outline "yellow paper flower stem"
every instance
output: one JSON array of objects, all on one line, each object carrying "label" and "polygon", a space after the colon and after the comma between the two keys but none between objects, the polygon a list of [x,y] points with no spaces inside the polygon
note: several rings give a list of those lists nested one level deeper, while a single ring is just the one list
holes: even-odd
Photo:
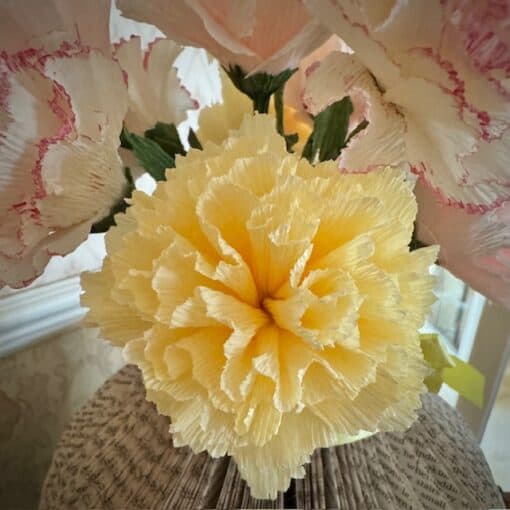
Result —
[{"label": "yellow paper flower stem", "polygon": [[479,407],[483,408],[484,396],[485,378],[483,374],[470,364],[463,361],[457,357],[448,353],[446,349],[436,334],[422,334],[420,337],[422,352],[425,360],[433,370],[433,373],[426,378],[424,382],[429,391],[437,393],[444,382],[446,384],[459,393],[463,397]]},{"label": "yellow paper flower stem", "polygon": [[452,355],[456,366],[444,368],[442,374],[444,383],[459,393],[463,397],[470,401],[478,407],[482,408],[484,404],[484,396],[485,378],[483,374],[470,364],[465,362]]}]

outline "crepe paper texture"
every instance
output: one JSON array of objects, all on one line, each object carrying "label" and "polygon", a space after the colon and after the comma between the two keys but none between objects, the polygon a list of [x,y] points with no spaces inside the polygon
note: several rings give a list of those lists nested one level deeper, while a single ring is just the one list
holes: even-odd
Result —
[{"label": "crepe paper texture", "polygon": [[[233,85],[232,81],[224,71],[220,71],[222,100],[221,102],[205,108],[201,111],[199,121],[199,130],[196,135],[201,142],[209,142],[220,143],[228,137],[230,130],[239,128],[245,115],[253,112],[253,106],[251,100]],[[296,134],[298,138],[293,148],[294,152],[301,153],[304,146],[312,131],[312,121],[309,115],[289,105],[284,103],[282,111],[283,115],[282,122],[285,133],[291,135]],[[274,95],[269,104],[269,114],[277,117]]]},{"label": "crepe paper texture", "polygon": [[356,106],[354,112],[363,112],[370,125],[343,151],[339,161],[341,167],[350,170],[357,167],[369,169],[374,162],[392,165],[399,161],[407,161],[418,178],[416,189],[419,211],[416,223],[417,238],[424,244],[440,244],[439,263],[474,289],[510,309],[510,109],[509,68],[510,42],[508,26],[510,1],[447,0],[380,2],[365,0],[304,0],[311,13],[348,45],[352,54],[336,52],[312,67],[303,98],[311,113],[348,93]]},{"label": "crepe paper texture", "polygon": [[291,477],[304,477],[304,465],[316,448],[338,444],[341,437],[387,430],[406,430],[415,420],[428,369],[421,351],[418,331],[433,300],[433,277],[427,273],[437,254],[437,246],[408,252],[417,205],[402,170],[387,168],[361,175],[339,173],[334,161],[313,165],[286,150],[285,139],[276,133],[275,119],[268,115],[245,115],[240,127],[221,143],[204,142],[203,150],[191,149],[186,157],[176,156],[176,168],[167,170],[167,180],[159,183],[152,197],[136,191],[126,214],[116,216],[117,225],[106,234],[107,257],[100,272],[82,275],[82,305],[89,308],[86,323],[99,326],[105,338],[124,347],[128,360],[142,368],[148,398],[156,403],[160,413],[170,416],[174,446],[188,445],[196,452],[207,450],[211,456],[233,455],[255,498],[273,498],[288,487]]},{"label": "crepe paper texture", "polygon": [[167,39],[157,39],[150,43],[146,51],[142,50],[141,37],[133,36],[128,40],[122,40],[114,46],[114,55],[127,77],[129,100],[129,108],[124,121],[124,126],[130,131],[141,135],[147,130],[152,128],[159,122],[163,122],[176,125],[186,119],[187,112],[198,107],[197,102],[191,98],[189,93],[182,85],[177,75],[177,70],[174,65],[176,59],[182,51],[182,47]]},{"label": "crepe paper texture", "polygon": [[207,0],[203,1],[173,0],[171,4],[164,0],[147,0],[143,3],[136,0],[119,0],[117,4],[124,16],[155,25],[169,38],[183,45],[200,47],[205,49],[220,61],[223,66],[238,65],[246,72],[253,73],[264,72],[275,75],[283,71],[297,67],[301,59],[320,46],[329,38],[330,33],[323,25],[314,19],[303,4],[294,0],[262,0],[242,2],[235,0]]},{"label": "crepe paper texture", "polygon": [[93,224],[105,217],[124,194],[128,185],[118,153],[120,132],[128,104],[127,92],[121,70],[115,61],[98,50],[83,46],[78,42],[64,42],[56,49],[51,51],[44,47],[23,49],[13,54],[3,53],[0,58],[0,286],[19,288],[27,285],[41,274],[52,256],[70,253],[87,238]]},{"label": "crepe paper texture", "polygon": [[356,59],[365,66],[377,82],[384,104],[396,108],[405,120],[405,133],[394,132],[405,141],[406,159],[429,187],[436,191],[442,203],[481,212],[493,209],[510,199],[508,163],[510,152],[508,65],[509,44],[507,23],[510,13],[509,2],[466,0],[379,3],[368,0],[347,1],[305,0],[312,13],[331,31],[338,34],[353,51]]}]

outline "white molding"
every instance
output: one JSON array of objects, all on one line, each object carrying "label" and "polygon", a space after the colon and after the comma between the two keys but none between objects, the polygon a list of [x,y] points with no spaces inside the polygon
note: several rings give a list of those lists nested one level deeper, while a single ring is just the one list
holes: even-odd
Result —
[{"label": "white molding", "polygon": [[75,276],[6,296],[0,299],[0,358],[4,357],[77,324],[84,315],[84,311],[80,306],[80,296],[81,290],[79,276]]}]

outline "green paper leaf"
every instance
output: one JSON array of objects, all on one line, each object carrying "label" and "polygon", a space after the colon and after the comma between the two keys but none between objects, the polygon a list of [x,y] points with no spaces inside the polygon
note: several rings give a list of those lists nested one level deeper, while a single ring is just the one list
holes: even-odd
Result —
[{"label": "green paper leaf", "polygon": [[284,137],[286,144],[287,151],[292,152],[292,147],[297,143],[298,139],[297,133],[287,134],[286,136],[284,129],[284,103],[283,99],[285,83],[284,83],[275,91],[274,96],[274,103],[276,115],[276,124],[277,130],[280,135]]},{"label": "green paper leaf", "polygon": [[193,129],[190,128],[188,136],[188,142],[190,146],[191,147],[197,149],[202,150],[203,148],[196,134]]},{"label": "green paper leaf", "polygon": [[308,140],[303,151],[303,156],[313,163],[318,159],[318,161],[335,160],[340,155],[341,151],[347,144],[348,125],[350,116],[353,111],[353,106],[350,98],[347,96],[342,99],[333,103],[324,110],[314,117],[314,126],[313,131]]},{"label": "green paper leaf", "polygon": [[409,250],[412,251],[425,247],[427,247],[427,245],[422,242],[417,238],[416,231],[416,223],[413,230],[413,231],[411,240],[409,244]]},{"label": "green paper leaf", "polygon": [[260,113],[268,113],[270,97],[295,73],[297,69],[288,69],[276,75],[272,75],[267,73],[256,73],[252,75],[247,75],[239,65],[231,65],[225,70],[235,86],[242,92],[250,97],[254,104],[254,109]]},{"label": "green paper leaf", "polygon": [[307,159],[309,162],[313,162],[312,153],[313,145],[314,135],[313,131],[312,131],[303,149],[302,153],[302,157]]},{"label": "green paper leaf", "polygon": [[180,140],[178,132],[174,124],[169,124],[161,122],[157,122],[154,128],[145,131],[145,137],[154,141],[169,155],[174,158],[176,154],[186,155],[186,152]]},{"label": "green paper leaf", "polygon": [[277,130],[280,135],[284,136],[284,127],[283,123],[284,117],[284,100],[283,102],[284,87],[285,83],[275,91],[274,96],[274,104],[276,115],[276,124]]},{"label": "green paper leaf", "polygon": [[165,169],[175,167],[175,159],[169,155],[154,141],[150,139],[141,137],[133,133],[124,128],[122,134],[126,141],[131,145],[132,151],[143,168],[157,181],[165,180]]},{"label": "green paper leaf", "polygon": [[350,141],[350,140],[360,132],[364,130],[369,125],[369,121],[365,119],[364,119],[350,132],[348,137],[346,141],[347,146]]},{"label": "green paper leaf", "polygon": [[132,146],[130,142],[129,142],[127,138],[127,134],[128,132],[126,128],[123,128],[123,129],[120,134],[120,143],[121,147],[130,150],[132,150]]},{"label": "green paper leaf", "polygon": [[125,200],[130,198],[135,188],[134,180],[130,170],[127,166],[124,171],[126,179],[126,185],[124,195],[110,210],[109,214],[105,217],[94,224],[91,229],[91,233],[102,233],[108,231],[110,227],[116,224],[114,217],[116,214],[124,212],[129,205]]},{"label": "green paper leaf", "polygon": [[285,138],[287,151],[292,152],[292,147],[297,143],[299,138],[297,133],[292,133],[294,134],[285,135],[284,138]]}]

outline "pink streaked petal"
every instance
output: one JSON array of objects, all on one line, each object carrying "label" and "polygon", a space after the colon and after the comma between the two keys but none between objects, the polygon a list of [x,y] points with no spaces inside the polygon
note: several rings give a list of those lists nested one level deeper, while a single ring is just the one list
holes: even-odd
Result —
[{"label": "pink streaked petal", "polygon": [[62,119],[53,108],[58,92],[54,83],[46,78],[38,71],[32,68],[12,72],[5,70],[0,76],[6,91],[5,99],[0,105],[0,194],[9,198],[0,202],[0,212],[3,216],[10,207],[17,207],[18,210],[30,207],[30,197],[34,195],[40,196],[45,195],[36,163],[44,148],[40,144],[41,138],[57,136],[62,126]]},{"label": "pink streaked petal", "polygon": [[486,0],[482,2],[475,0],[454,0],[450,2],[452,15],[460,35],[461,42],[471,61],[480,72],[491,74],[492,70],[508,69],[510,65],[510,28],[508,21],[510,14],[510,3],[506,0]]},{"label": "pink streaked petal", "polygon": [[148,2],[141,3],[137,0],[118,0],[117,5],[124,17],[151,24],[157,27],[170,38],[180,44],[185,45],[207,48],[212,54],[217,55],[222,52],[222,48],[207,31],[201,19],[188,5],[185,1],[181,0],[174,1],[170,10],[167,0],[152,0]]},{"label": "pink streaked petal", "polygon": [[127,107],[127,92],[120,67],[116,62],[95,51],[71,58],[67,57],[48,59],[45,68],[46,72],[65,89],[70,99],[75,119],[75,135],[52,144],[48,147],[41,164],[45,189],[48,196],[38,203],[45,224],[52,226],[58,225],[67,226],[90,219],[98,219],[107,214],[112,206],[121,196],[125,182],[122,170],[122,164],[117,152],[119,145],[119,136]]},{"label": "pink streaked petal", "polygon": [[43,227],[36,227],[39,231],[38,236],[41,241],[33,245],[20,256],[14,257],[8,257],[0,252],[0,288],[5,285],[15,288],[21,288],[27,286],[36,278],[41,275],[50,258],[56,255],[65,255],[71,252],[85,240],[90,232],[91,222],[87,221],[73,226],[69,228],[60,229],[53,231],[48,230]]},{"label": "pink streaked petal", "polygon": [[180,82],[177,75],[177,71],[173,65],[183,48],[167,39],[158,39],[152,42],[146,52],[142,52],[140,39],[134,36],[128,41],[124,41],[117,45],[115,52],[115,56],[128,77],[128,87],[130,104],[125,123],[130,131],[141,133],[154,126],[157,122],[164,122],[170,124],[178,124],[186,118],[187,111],[197,107],[196,102],[191,99],[190,95]]},{"label": "pink streaked petal", "polygon": [[418,239],[427,244],[440,244],[439,263],[479,292],[509,308],[510,308],[510,203],[503,204],[499,207],[487,213],[469,213],[462,209],[444,204],[434,191],[419,179],[415,191],[419,206],[416,225]]},{"label": "pink streaked petal", "polygon": [[[360,7],[359,2],[335,0],[303,0],[310,13],[314,16],[326,27],[341,38],[349,47],[353,49],[361,62],[376,76],[378,81],[384,86],[395,83],[399,80],[399,70],[397,65],[393,62],[384,45],[380,43],[369,33],[369,19]],[[381,7],[375,15],[373,20],[377,20],[377,24],[382,24],[387,15],[393,12],[393,1],[389,2],[374,2],[370,3],[376,10],[378,5]]]},{"label": "pink streaked petal", "polygon": [[58,56],[54,58],[48,58],[45,63],[45,74],[63,87],[70,98],[73,111],[75,115],[76,129],[82,136],[87,136],[93,140],[100,140],[105,136],[102,132],[107,124],[115,133],[111,136],[116,136],[120,133],[128,102],[127,92],[121,69],[117,62],[105,56],[99,51],[88,51],[76,56]]},{"label": "pink streaked petal", "polygon": [[47,193],[45,198],[37,202],[43,224],[53,227],[66,227],[88,220],[96,221],[107,215],[112,207],[124,194],[125,180],[122,170],[122,163],[118,154],[119,141],[106,131],[103,140],[91,140],[85,136],[80,136],[71,142],[66,140],[50,145],[42,161],[42,175]]},{"label": "pink streaked petal", "polygon": [[41,2],[40,0],[3,0],[0,4],[0,49],[11,53],[31,47],[36,48],[43,46],[47,49],[54,50],[63,40],[73,42],[78,41],[83,45],[109,51],[109,20],[110,2],[102,0],[89,0],[85,2],[78,0],[53,0]]},{"label": "pink streaked petal", "polygon": [[31,246],[38,244],[47,234],[47,229],[40,225],[38,218],[39,212],[34,209],[26,209],[22,211],[11,209],[2,217],[2,221],[0,225],[0,255],[10,258],[22,258]]},{"label": "pink streaked petal", "polygon": [[163,38],[164,34],[155,26],[145,23],[138,22],[123,16],[118,8],[112,4],[110,19],[110,38],[113,45],[116,46],[120,43],[128,40],[133,36],[138,36],[141,40],[143,48],[147,48],[148,44],[158,38]]},{"label": "pink streaked petal", "polygon": [[306,57],[301,60],[298,69],[286,83],[284,91],[284,100],[287,105],[292,107],[298,111],[304,111],[305,107],[303,96],[308,72],[308,69],[313,68],[315,64],[321,62],[328,55],[334,51],[341,51],[348,52],[348,48],[339,37],[333,35],[321,46]]},{"label": "pink streaked petal", "polygon": [[339,160],[339,167],[348,171],[366,171],[378,166],[393,165],[401,165],[405,160],[404,130],[405,126],[404,119],[391,104],[384,103],[382,97],[371,76],[364,66],[352,55],[334,51],[309,73],[304,92],[304,102],[312,114],[316,114],[330,104],[346,96],[350,96],[354,106],[354,110],[350,123],[349,130],[354,129],[358,123],[365,119],[369,121],[369,125],[351,140],[347,148],[343,150]]},{"label": "pink streaked petal", "polygon": [[[508,126],[510,122],[510,65],[505,65],[497,69],[480,69],[463,46],[462,34],[455,25],[447,25],[444,31],[439,54],[428,54],[428,59],[434,59],[449,77],[451,83],[450,90],[455,93],[465,112],[472,112],[473,116],[471,120],[473,124],[480,132],[486,141],[499,136],[500,131]],[[510,46],[506,57],[510,60]]]},{"label": "pink streaked petal", "polygon": [[0,150],[1,172],[0,202],[4,208],[0,224],[1,281],[17,288],[26,285],[41,272],[51,256],[71,251],[84,239],[92,224],[106,215],[122,195],[125,184],[121,161],[118,155],[119,136],[127,106],[127,91],[119,65],[98,51],[65,46],[52,54],[45,54],[41,60],[37,52],[22,59],[20,54],[3,58],[0,74],[2,95],[0,103]]},{"label": "pink streaked petal", "polygon": [[411,2],[397,1],[391,2],[307,0],[307,4],[320,21],[340,35],[372,73],[385,92],[384,99],[394,104],[407,120],[406,142],[409,160],[415,168],[441,196],[444,203],[453,204],[471,211],[488,211],[510,198],[510,159],[508,138],[510,131],[510,31],[507,22],[510,6],[506,0],[489,0],[483,3],[472,0],[418,0]]},{"label": "pink streaked petal", "polygon": [[496,206],[502,201],[510,198],[510,170],[509,131],[502,133],[500,139],[492,142],[486,142],[480,133],[466,121],[456,96],[425,80],[415,78],[402,81],[401,85],[389,89],[384,96],[387,101],[397,105],[405,118],[407,126],[405,137],[408,160],[418,174],[428,181],[431,186],[439,191],[445,203],[475,210],[484,211]]}]

